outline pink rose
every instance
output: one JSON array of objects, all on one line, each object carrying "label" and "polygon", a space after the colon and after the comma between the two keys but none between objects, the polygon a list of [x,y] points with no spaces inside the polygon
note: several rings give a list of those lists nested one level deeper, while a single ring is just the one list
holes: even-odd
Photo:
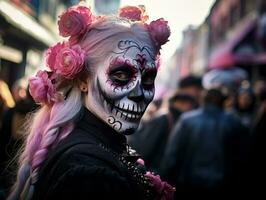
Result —
[{"label": "pink rose", "polygon": [[90,9],[91,8],[89,8],[85,6],[77,5],[78,6],[73,6],[72,9],[74,9],[81,14],[87,25],[89,25],[93,22],[94,18],[94,17]]},{"label": "pink rose", "polygon": [[119,15],[118,13],[119,17],[121,17],[126,18],[132,21],[139,21],[146,22],[148,20],[148,16],[143,14],[145,14],[145,7],[143,6],[137,6],[139,7],[133,6],[126,6],[124,7],[119,10]]},{"label": "pink rose", "polygon": [[49,68],[53,71],[55,71],[56,67],[56,65],[55,67],[57,53],[63,48],[65,48],[66,44],[64,43],[60,43],[60,42],[55,45],[50,47],[49,47],[45,54],[46,63]]},{"label": "pink rose", "polygon": [[139,158],[136,162],[139,164],[144,166],[145,165],[145,161],[143,159]]},{"label": "pink rose", "polygon": [[159,175],[154,175],[150,172],[146,172],[145,176],[146,176],[157,192],[160,194],[162,193],[163,187],[162,182]]},{"label": "pink rose", "polygon": [[148,26],[148,30],[152,39],[155,43],[155,45],[159,48],[161,48],[159,47],[167,42],[170,35],[170,29],[168,25],[168,22],[163,19],[164,18],[160,18],[155,21],[152,21]]},{"label": "pink rose", "polygon": [[54,86],[49,78],[48,74],[46,71],[42,71],[40,70],[35,77],[30,78],[29,81],[29,91],[34,100],[39,103],[50,104],[55,100],[55,94],[56,92]]},{"label": "pink rose", "polygon": [[80,40],[80,35],[73,35],[75,36],[70,36],[69,40],[68,41],[70,46],[72,46],[78,44],[78,43]]},{"label": "pink rose", "polygon": [[174,188],[166,182],[162,182],[163,186],[161,187],[163,187],[161,196],[161,200],[170,200],[174,199],[174,196],[175,188]]},{"label": "pink rose", "polygon": [[61,75],[67,79],[73,79],[83,68],[85,57],[85,51],[81,49],[82,48],[78,45],[75,45],[71,47],[66,47],[61,49],[57,54],[55,63],[56,67],[56,73]]},{"label": "pink rose", "polygon": [[159,175],[154,175],[150,172],[147,172],[145,175],[146,177],[150,182],[154,188],[158,195],[158,199],[161,200],[173,200],[174,196],[174,193],[175,189],[170,185],[166,182],[162,182]]},{"label": "pink rose", "polygon": [[77,5],[79,6],[74,6],[65,11],[60,17],[58,22],[59,28],[59,34],[64,37],[79,35],[83,34],[86,30],[88,26],[90,26],[93,20],[93,16],[89,8],[86,8],[88,7]]}]

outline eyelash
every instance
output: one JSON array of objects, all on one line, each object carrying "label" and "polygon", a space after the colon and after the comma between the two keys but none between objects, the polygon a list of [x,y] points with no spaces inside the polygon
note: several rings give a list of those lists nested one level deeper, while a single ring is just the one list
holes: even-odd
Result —
[{"label": "eyelash", "polygon": [[129,84],[127,84],[123,86],[115,85],[117,84],[113,83],[114,82],[110,79],[109,79],[105,82],[108,83],[112,86],[110,87],[115,87],[113,88],[113,92],[114,92],[119,89],[121,91],[125,89],[128,89],[134,85],[134,81],[135,83],[137,77],[136,76],[135,74],[128,83]]}]

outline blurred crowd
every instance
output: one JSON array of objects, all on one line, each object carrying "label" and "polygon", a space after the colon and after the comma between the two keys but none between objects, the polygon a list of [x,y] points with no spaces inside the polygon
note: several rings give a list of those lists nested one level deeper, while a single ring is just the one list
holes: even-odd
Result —
[{"label": "blurred crowd", "polygon": [[[221,84],[206,88],[202,85],[202,78],[189,76],[180,80],[175,91],[163,99],[156,99],[148,108],[137,132],[128,137],[130,145],[140,153],[145,161],[145,165],[159,174],[176,187],[176,199],[189,198],[189,195],[223,195],[234,192],[243,194],[247,191],[263,191],[262,181],[265,167],[264,156],[266,121],[266,82],[262,79],[256,81],[252,84],[244,80],[235,87],[228,87]],[[24,136],[23,131],[28,114],[38,107],[29,94],[26,81],[22,79],[15,83],[10,90],[4,81],[0,81],[0,166],[0,198],[10,186],[13,181],[16,164],[16,155],[21,147]]]},{"label": "blurred crowd", "polygon": [[232,87],[225,84],[213,84],[212,87],[203,87],[201,78],[192,76],[188,76],[180,80],[175,91],[167,98],[156,100],[149,106],[141,125],[136,133],[129,137],[129,142],[143,157],[147,166],[162,175],[164,179],[176,186],[176,199],[182,199],[194,196],[209,197],[216,199],[224,195],[233,194],[231,193],[244,195],[253,191],[262,192],[264,188],[262,183],[265,165],[263,152],[266,142],[265,138],[266,128],[266,82],[262,79],[258,80],[251,84],[247,81],[242,81]]},{"label": "blurred crowd", "polygon": [[25,137],[24,133],[25,123],[27,119],[27,114],[34,110],[36,106],[28,91],[27,82],[23,77],[13,84],[13,87],[9,89],[8,85],[4,81],[0,80],[0,198],[1,200],[8,189],[13,184],[15,176],[17,164],[17,152],[21,149],[23,141]]}]

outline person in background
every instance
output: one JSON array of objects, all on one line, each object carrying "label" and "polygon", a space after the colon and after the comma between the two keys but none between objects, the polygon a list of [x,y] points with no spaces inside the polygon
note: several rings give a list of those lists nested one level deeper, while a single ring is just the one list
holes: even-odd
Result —
[{"label": "person in background", "polygon": [[252,88],[254,92],[254,94],[256,98],[256,104],[260,104],[261,97],[262,91],[263,93],[266,89],[266,83],[265,79],[259,78],[261,79],[259,79],[256,81],[254,83]]},{"label": "person in background", "polygon": [[223,105],[225,98],[221,91],[216,89],[210,89],[203,95],[203,107],[191,112],[184,113],[181,117],[171,133],[167,143],[163,161],[161,163],[161,172],[162,176],[177,188],[176,195],[176,199],[186,199],[193,196],[202,197],[211,197],[215,199],[222,195],[228,194],[229,191],[236,192],[240,187],[242,180],[244,169],[247,163],[248,149],[248,135],[238,119],[226,114],[223,110]]},{"label": "person in background", "polygon": [[2,116],[5,110],[11,108],[15,106],[15,102],[10,91],[8,86],[4,81],[0,79],[0,127],[1,129],[2,120]]},{"label": "person in background", "polygon": [[251,176],[250,184],[251,182],[250,187],[251,187],[253,192],[257,194],[264,194],[265,192],[264,183],[266,176],[265,170],[266,168],[265,162],[266,132],[266,89],[262,91],[261,90],[260,99],[259,97],[260,103],[259,108],[256,116],[255,121],[252,132],[252,144],[250,166],[250,178]]},{"label": "person in background", "polygon": [[26,98],[27,94],[27,90],[28,84],[26,78],[24,78],[26,77],[22,78],[18,80],[13,84],[12,89],[11,91],[15,101],[16,102],[20,101],[22,99]]},{"label": "person in background", "polygon": [[25,97],[19,100],[14,107],[9,109],[5,111],[2,120],[3,124],[0,130],[0,188],[2,188],[2,193],[7,192],[11,185],[14,181],[14,171],[17,167],[17,164],[14,159],[21,148],[23,142],[22,142],[25,137],[23,133],[24,129],[24,124],[27,119],[27,114],[35,110],[37,107],[29,93],[28,89]]},{"label": "person in background", "polygon": [[181,113],[189,111],[195,108],[197,104],[196,100],[192,96],[185,94],[183,94],[177,91],[168,99],[168,104],[167,109],[160,112],[153,118],[151,120],[147,121],[142,124],[141,128],[137,130],[135,134],[130,137],[129,144],[139,152],[144,159],[147,167],[159,172],[159,168],[165,148],[166,142],[173,127],[176,122],[181,114]]},{"label": "person in background", "polygon": [[256,112],[256,100],[255,96],[251,87],[240,87],[237,93],[235,104],[235,110],[231,113],[234,114],[239,118],[243,125],[247,127],[251,131],[253,125]]},{"label": "person in background", "polygon": [[180,93],[187,94],[193,97],[197,100],[198,104],[200,103],[199,99],[200,99],[203,88],[202,87],[202,79],[199,77],[194,76],[190,75],[186,77],[185,77],[180,80],[178,84],[178,88]]}]

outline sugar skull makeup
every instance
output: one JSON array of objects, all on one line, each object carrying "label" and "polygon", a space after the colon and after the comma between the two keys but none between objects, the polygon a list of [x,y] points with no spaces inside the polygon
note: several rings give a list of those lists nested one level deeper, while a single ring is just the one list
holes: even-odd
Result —
[{"label": "sugar skull makeup", "polygon": [[94,113],[109,125],[119,132],[126,134],[130,134],[138,127],[140,120],[148,105],[152,100],[154,96],[154,82],[157,72],[155,61],[155,58],[150,47],[134,40],[122,40],[118,42],[117,47],[103,62],[99,63],[93,78],[93,82],[89,86],[89,90],[86,102],[86,107]]}]

